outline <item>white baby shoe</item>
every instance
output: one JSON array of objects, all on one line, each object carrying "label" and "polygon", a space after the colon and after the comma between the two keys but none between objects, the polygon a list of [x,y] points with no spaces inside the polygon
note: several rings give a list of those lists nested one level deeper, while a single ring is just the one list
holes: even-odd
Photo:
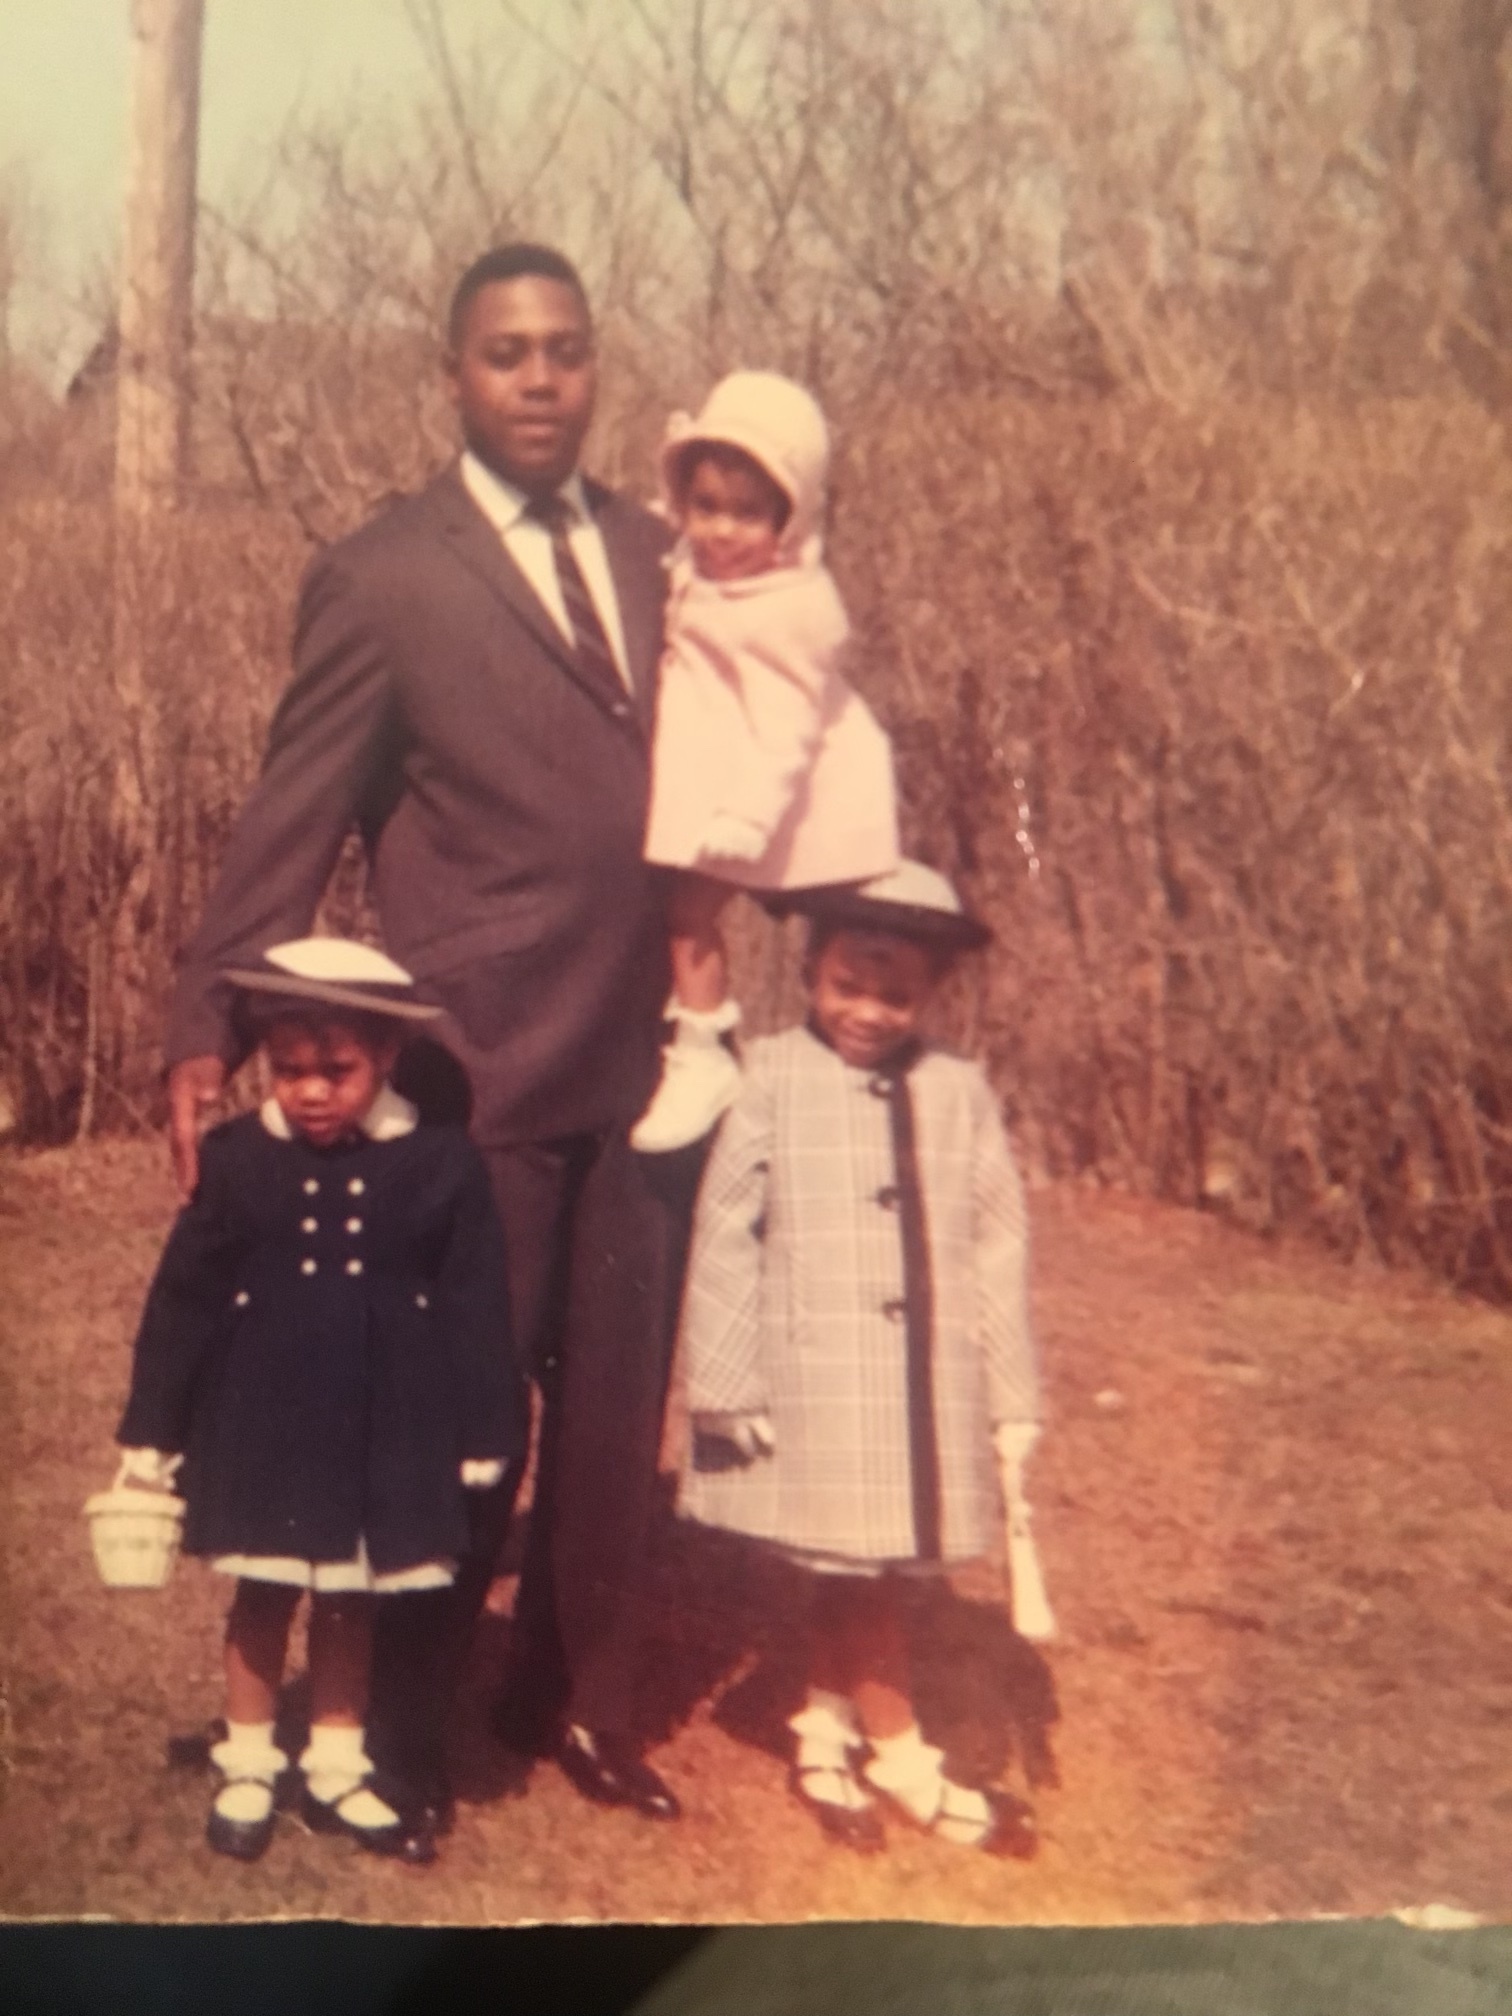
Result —
[{"label": "white baby shoe", "polygon": [[695,1011],[675,1003],[670,1011],[676,1025],[674,1037],[664,1050],[662,1076],[652,1100],[631,1131],[630,1143],[637,1151],[650,1154],[667,1153],[693,1144],[709,1133],[737,1096],[741,1080],[740,1065],[723,1039],[741,1021],[738,1004],[728,1000],[712,1011]]}]

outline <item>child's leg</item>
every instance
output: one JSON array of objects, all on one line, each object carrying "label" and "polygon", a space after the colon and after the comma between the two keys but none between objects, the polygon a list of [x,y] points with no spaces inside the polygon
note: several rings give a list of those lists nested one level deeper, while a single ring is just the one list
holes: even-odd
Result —
[{"label": "child's leg", "polygon": [[699,1013],[718,1009],[728,996],[728,959],[721,927],[722,915],[736,892],[732,885],[692,872],[677,876],[669,907],[670,948],[674,990],[678,1005]]},{"label": "child's leg", "polygon": [[886,1576],[873,1579],[854,1578],[846,1584],[845,1606],[841,1622],[845,1690],[855,1705],[861,1729],[872,1744],[901,1735],[915,1725],[907,1641],[895,1577]]},{"label": "child's leg", "polygon": [[1031,1813],[1017,1801],[961,1785],[944,1775],[942,1750],[925,1743],[914,1717],[901,1577],[887,1575],[859,1586],[847,1619],[851,1687],[862,1726],[873,1753],[863,1772],[867,1782],[887,1796],[921,1826],[952,1844],[1020,1855],[1032,1854],[1036,1846]]},{"label": "child's leg", "polygon": [[809,1681],[804,1706],[789,1722],[797,1741],[793,1786],[831,1836],[863,1851],[881,1847],[884,1838],[873,1803],[852,1770],[852,1755],[864,1742],[851,1697],[848,1623],[850,1579],[826,1575],[816,1577],[810,1616]]},{"label": "child's leg", "polygon": [[206,1829],[211,1847],[242,1860],[254,1860],[264,1851],[272,1831],[274,1785],[288,1760],[274,1743],[274,1723],[291,1619],[300,1591],[287,1586],[240,1579],[227,1619],[225,1654],[227,1736],[211,1749],[211,1760],[222,1776]]},{"label": "child's leg", "polygon": [[308,1656],[311,1709],[310,1743],[299,1760],[307,1785],[306,1817],[319,1827],[345,1829],[372,1847],[397,1848],[401,1816],[367,1786],[373,1768],[363,1743],[372,1655],[373,1597],[365,1593],[315,1594],[311,1603]]},{"label": "child's leg", "polygon": [[366,1716],[372,1656],[373,1598],[365,1593],[315,1595],[312,1599],[309,1629],[309,1675],[312,1725],[362,1728]]},{"label": "child's leg", "polygon": [[288,1634],[300,1591],[285,1585],[240,1579],[228,1617],[225,1643],[226,1715],[230,1724],[273,1724],[286,1657]]},{"label": "child's leg", "polygon": [[644,1153],[667,1153],[692,1144],[708,1133],[733,1101],[739,1089],[739,1066],[723,1038],[739,1023],[739,1007],[728,998],[728,962],[719,920],[734,891],[731,885],[692,873],[678,876],[669,907],[674,996],[671,1012],[676,1031],[664,1054],[663,1073],[655,1095],[631,1133],[632,1146]]}]

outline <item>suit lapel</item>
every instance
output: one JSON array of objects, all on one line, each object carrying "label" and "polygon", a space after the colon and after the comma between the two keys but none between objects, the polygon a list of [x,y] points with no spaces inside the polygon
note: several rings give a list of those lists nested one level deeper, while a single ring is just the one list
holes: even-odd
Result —
[{"label": "suit lapel", "polygon": [[470,498],[454,464],[437,478],[429,491],[445,543],[461,562],[503,600],[555,662],[611,719],[620,720],[634,729],[644,729],[647,718],[641,702],[641,682],[631,642],[625,589],[611,549],[610,558],[632,665],[634,712],[617,716],[596,682],[583,674],[575,654],[550,613],[509,554],[498,533]]}]

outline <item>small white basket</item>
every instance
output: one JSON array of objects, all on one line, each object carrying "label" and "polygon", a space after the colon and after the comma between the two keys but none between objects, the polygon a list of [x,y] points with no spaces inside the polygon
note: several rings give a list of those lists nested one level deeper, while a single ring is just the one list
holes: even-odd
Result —
[{"label": "small white basket", "polygon": [[93,1495],[84,1506],[95,1559],[101,1581],[113,1588],[157,1589],[166,1586],[178,1555],[186,1506],[183,1499],[167,1491],[126,1485],[124,1463],[111,1489]]}]

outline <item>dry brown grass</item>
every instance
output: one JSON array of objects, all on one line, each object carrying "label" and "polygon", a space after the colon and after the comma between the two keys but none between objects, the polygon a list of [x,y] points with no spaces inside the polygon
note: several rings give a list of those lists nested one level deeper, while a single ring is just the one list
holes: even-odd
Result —
[{"label": "dry brown grass", "polygon": [[1320,406],[1232,401],[1194,413],[1124,396],[1044,404],[952,397],[850,430],[837,553],[863,627],[860,673],[900,746],[913,841],[954,870],[999,931],[978,1023],[1030,1155],[1056,1174],[1090,1170],[1137,1191],[1223,1206],[1256,1228],[1305,1223],[1345,1249],[1421,1255],[1456,1279],[1505,1293],[1512,1281],[1506,1245],[1509,818],[1506,702],[1512,489],[1499,433],[1467,399]]}]

